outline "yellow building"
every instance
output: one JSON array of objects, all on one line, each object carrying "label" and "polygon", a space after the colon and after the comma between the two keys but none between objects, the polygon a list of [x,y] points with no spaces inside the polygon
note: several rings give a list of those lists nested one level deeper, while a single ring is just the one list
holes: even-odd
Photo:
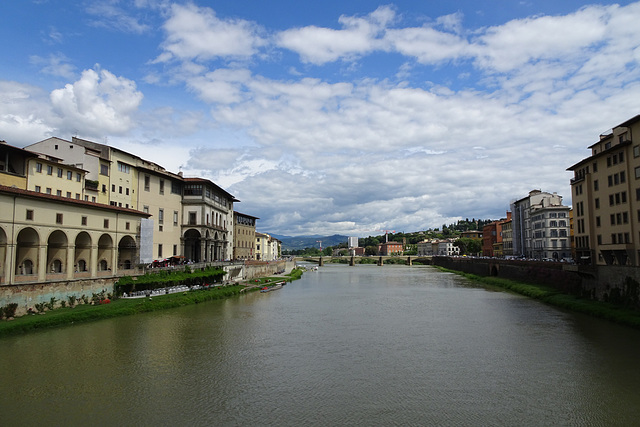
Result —
[{"label": "yellow building", "polygon": [[573,225],[576,261],[583,264],[640,266],[640,114],[616,126],[601,136],[599,140],[589,147],[591,155],[567,169],[574,172],[574,177],[571,181],[573,212]]},{"label": "yellow building", "polygon": [[237,260],[256,260],[256,220],[259,218],[238,212],[234,212],[234,253],[233,258]]}]

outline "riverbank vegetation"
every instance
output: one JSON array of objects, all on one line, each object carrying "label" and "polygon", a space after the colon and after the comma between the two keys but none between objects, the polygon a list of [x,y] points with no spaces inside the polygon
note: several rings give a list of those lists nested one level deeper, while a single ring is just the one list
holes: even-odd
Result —
[{"label": "riverbank vegetation", "polygon": [[488,288],[498,288],[506,290],[539,300],[543,302],[554,306],[604,319],[635,328],[640,330],[640,311],[625,308],[608,302],[594,301],[563,293],[553,288],[532,284],[527,284],[506,279],[490,276],[480,276],[453,270],[437,267],[441,271],[451,272],[479,283]]},{"label": "riverbank vegetation", "polygon": [[[290,274],[276,277],[264,277],[253,281],[230,285],[201,288],[183,292],[155,295],[151,297],[103,299],[94,301],[80,299],[77,304],[48,310],[43,310],[19,317],[9,321],[0,321],[0,336],[30,332],[54,327],[155,311],[195,304],[226,298],[241,294],[245,290],[257,290],[256,284],[265,285],[284,280],[291,281],[301,278],[303,271],[295,268]],[[170,281],[168,286],[178,286],[187,283],[183,282]],[[138,290],[151,288],[138,287]]]}]

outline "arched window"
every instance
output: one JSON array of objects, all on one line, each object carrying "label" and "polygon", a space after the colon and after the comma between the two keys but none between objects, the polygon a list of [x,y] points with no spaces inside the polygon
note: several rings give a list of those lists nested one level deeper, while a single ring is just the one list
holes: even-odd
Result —
[{"label": "arched window", "polygon": [[83,259],[82,259],[78,261],[78,270],[79,272],[83,272],[87,271],[87,264],[85,260]]},{"label": "arched window", "polygon": [[104,259],[99,262],[99,270],[102,271],[107,271],[108,267],[107,261]]}]

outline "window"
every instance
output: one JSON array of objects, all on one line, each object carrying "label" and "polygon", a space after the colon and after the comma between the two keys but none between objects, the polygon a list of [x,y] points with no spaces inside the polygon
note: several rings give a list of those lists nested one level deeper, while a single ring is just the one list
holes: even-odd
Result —
[{"label": "window", "polygon": [[160,194],[164,194],[164,180],[161,179],[159,182],[159,192]]},{"label": "window", "polygon": [[173,246],[173,255],[177,255],[177,246],[175,243]]},{"label": "window", "polygon": [[163,224],[164,216],[164,209],[161,208],[160,210],[159,208],[158,219],[159,224]]},{"label": "window", "polygon": [[637,145],[633,147],[633,153],[634,157],[639,157],[640,155],[640,145]]},{"label": "window", "polygon": [[102,193],[106,193],[107,192],[107,188],[105,184],[102,184]]},{"label": "window", "polygon": [[57,190],[56,195],[60,197],[62,196],[62,192],[61,190]]},{"label": "window", "polygon": [[130,230],[130,222],[125,222],[125,228],[126,230]]},{"label": "window", "polygon": [[39,186],[35,186],[35,192],[41,192],[41,187]]},{"label": "window", "polygon": [[82,175],[80,173],[76,173],[76,180],[77,182],[81,182],[82,179]]},{"label": "window", "polygon": [[150,177],[147,175],[145,175],[144,180],[144,189],[145,191],[149,191],[150,189]]},{"label": "window", "polygon": [[81,198],[81,197],[80,193],[76,193],[75,195],[75,199],[78,200],[82,199]]},{"label": "window", "polygon": [[173,225],[176,226],[178,225],[178,211],[174,211],[173,214]]},{"label": "window", "polygon": [[189,225],[196,225],[196,212],[189,212]]},{"label": "window", "polygon": [[68,180],[72,180],[73,178],[73,172],[71,171],[67,171],[67,178]]},{"label": "window", "polygon": [[118,162],[118,171],[121,172],[129,174],[130,172],[130,166],[124,163],[120,162]]},{"label": "window", "polygon": [[101,164],[100,167],[100,174],[105,176],[109,176],[109,166],[106,164]]},{"label": "window", "polygon": [[596,226],[599,227],[601,226],[601,220],[599,216],[597,216],[596,219]]},{"label": "window", "polygon": [[599,185],[598,180],[594,180],[594,190],[597,191],[599,190]]},{"label": "window", "polygon": [[82,226],[86,226],[87,225],[88,217],[86,216],[82,216],[81,219],[81,224]]},{"label": "window", "polygon": [[109,219],[104,219],[103,223],[103,227],[105,228],[109,228]]},{"label": "window", "polygon": [[171,184],[171,193],[174,194],[181,194],[181,187],[179,182],[173,181]]},{"label": "window", "polygon": [[92,196],[92,200],[91,201],[95,203],[96,201],[96,197],[94,196]]},{"label": "window", "polygon": [[163,250],[163,246],[162,244],[158,244],[158,258],[162,258],[163,256],[162,254]]},{"label": "window", "polygon": [[125,193],[128,197],[129,193],[129,188],[126,188],[125,191]]},{"label": "window", "polygon": [[116,191],[116,187],[115,184],[112,184],[112,188],[111,191],[114,192]]},{"label": "window", "polygon": [[52,175],[53,167],[51,165],[47,165],[47,175]]},{"label": "window", "polygon": [[149,206],[143,206],[143,212],[147,214],[149,213]]},{"label": "window", "polygon": [[598,209],[600,208],[599,198],[596,198],[595,201],[595,208]]},{"label": "window", "polygon": [[636,179],[640,178],[640,167],[637,167],[634,169],[635,173],[635,177]]},{"label": "window", "polygon": [[67,193],[66,191],[66,196],[67,198],[71,198],[72,194],[72,193],[68,191]]},{"label": "window", "polygon": [[56,223],[59,224],[63,224],[63,214],[61,213],[57,213],[56,216]]},{"label": "window", "polygon": [[62,178],[63,174],[63,170],[60,168],[58,168],[57,171],[57,176],[60,178]]},{"label": "window", "polygon": [[34,218],[34,211],[29,209],[27,209],[26,212],[26,220],[33,220]]},{"label": "window", "polygon": [[119,192],[118,190],[119,194],[121,194],[123,193],[123,187],[121,186],[119,186]]},{"label": "window", "polygon": [[42,163],[38,163],[40,162],[36,163],[36,172],[41,173],[42,171]]}]

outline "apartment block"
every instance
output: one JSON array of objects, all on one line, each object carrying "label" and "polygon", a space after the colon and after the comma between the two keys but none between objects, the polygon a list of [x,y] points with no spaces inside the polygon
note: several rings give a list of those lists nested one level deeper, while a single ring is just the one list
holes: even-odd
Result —
[{"label": "apartment block", "polygon": [[572,198],[574,213],[573,223],[576,261],[583,264],[640,266],[640,114],[602,134],[597,142],[590,146],[591,155],[567,169],[575,174],[571,180]]},{"label": "apartment block", "polygon": [[548,259],[559,260],[571,258],[570,229],[570,207],[562,205],[562,197],[556,193],[550,193],[539,190],[532,190],[529,195],[516,201],[511,204],[512,222],[513,255],[523,257],[537,259]]}]

